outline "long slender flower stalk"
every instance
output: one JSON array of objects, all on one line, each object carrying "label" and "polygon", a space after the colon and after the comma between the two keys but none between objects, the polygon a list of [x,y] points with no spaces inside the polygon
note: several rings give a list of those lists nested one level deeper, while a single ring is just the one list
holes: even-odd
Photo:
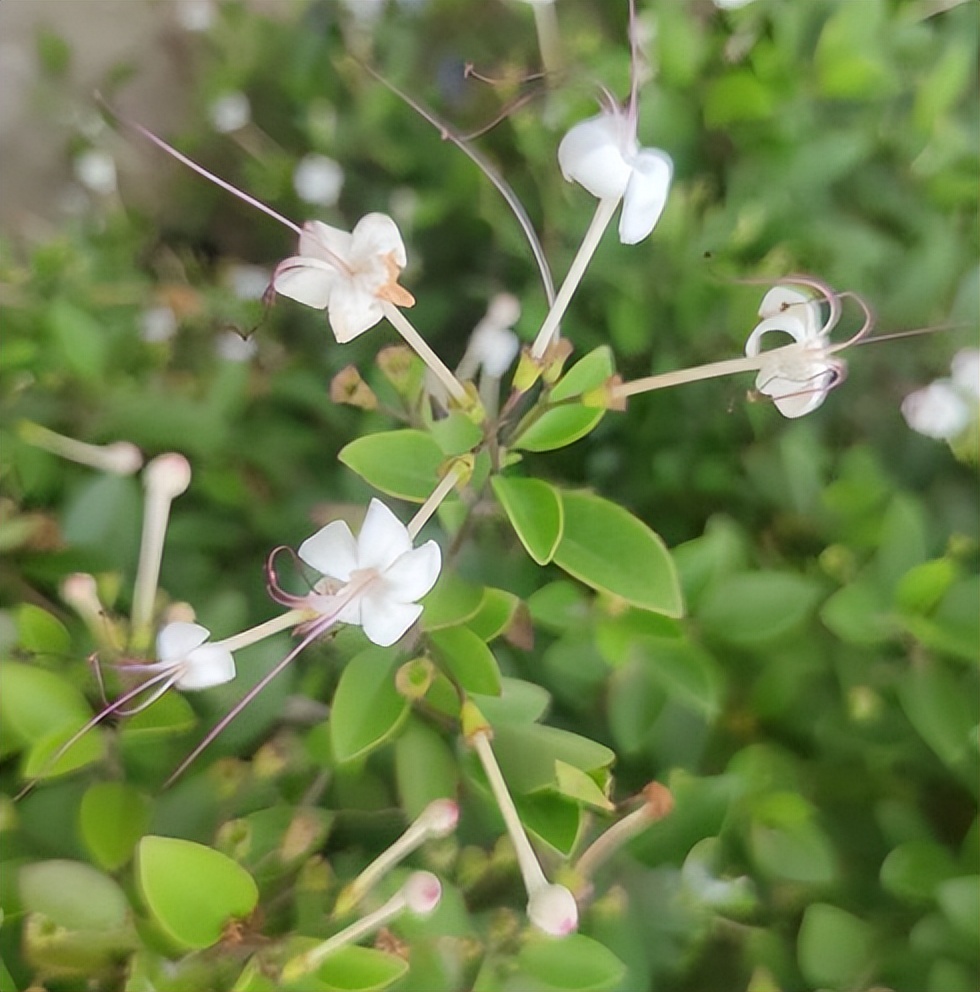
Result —
[{"label": "long slender flower stalk", "polygon": [[119,475],[131,475],[142,467],[144,457],[136,445],[126,441],[118,441],[103,445],[93,445],[60,434],[31,421],[22,421],[18,426],[20,437],[29,444],[46,450],[60,457],[103,471]]},{"label": "long slender flower stalk", "polygon": [[599,200],[592,220],[567,274],[531,348],[531,357],[540,361],[557,331],[559,324],[586,269],[620,201],[620,197],[608,197]]},{"label": "long slender flower stalk", "polygon": [[410,536],[414,539],[456,485],[470,470],[463,460],[457,460],[449,469],[436,487],[408,524],[407,529]]},{"label": "long slender flower stalk", "polygon": [[464,407],[470,404],[470,398],[464,387],[425,341],[417,330],[399,309],[386,300],[381,305],[385,316],[406,342],[419,356],[455,401]]},{"label": "long slender flower stalk", "polygon": [[332,954],[344,947],[359,941],[408,911],[417,916],[424,916],[434,911],[441,899],[441,884],[436,876],[429,872],[421,871],[412,874],[398,892],[378,909],[362,918],[322,943],[287,962],[282,972],[282,982],[289,983],[296,981],[317,968]]},{"label": "long slender flower stalk", "polygon": [[187,489],[191,478],[190,465],[182,455],[170,453],[159,456],[149,463],[144,472],[145,502],[140,552],[131,615],[133,648],[138,651],[148,647],[152,638],[152,623],[165,535],[172,501]]}]

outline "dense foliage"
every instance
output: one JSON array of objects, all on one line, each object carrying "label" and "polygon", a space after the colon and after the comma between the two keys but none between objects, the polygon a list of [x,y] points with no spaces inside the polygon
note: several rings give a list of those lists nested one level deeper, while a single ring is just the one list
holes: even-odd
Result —
[{"label": "dense foliage", "polygon": [[[451,989],[892,990],[966,992],[978,986],[980,886],[978,815],[978,535],[975,431],[952,446],[911,433],[898,410],[904,395],[945,373],[954,352],[977,341],[977,9],[927,0],[760,0],[730,11],[699,0],[639,0],[639,143],[668,150],[676,170],[665,213],[650,239],[625,246],[607,232],[561,326],[574,351],[557,386],[533,395],[553,405],[503,458],[465,409],[440,418],[420,397],[422,377],[385,321],[347,345],[334,342],[323,314],[281,298],[270,308],[240,286],[258,264],[260,292],[295,236],[201,177],[168,168],[166,205],[150,209],[138,189],[103,192],[45,237],[5,231],[2,267],[0,594],[2,598],[0,992],[10,989]],[[407,243],[412,322],[451,368],[496,293],[520,298],[519,336],[530,344],[549,307],[531,251],[505,200],[471,160],[366,69],[367,64],[465,135],[506,114],[473,144],[515,188],[560,283],[590,221],[593,198],[559,174],[555,149],[571,125],[595,113],[599,85],[625,100],[631,71],[626,0],[557,0],[561,63],[542,82],[533,6],[512,0],[342,3],[313,0],[260,12],[221,2],[207,32],[183,36],[197,81],[179,149],[298,223],[315,218],[347,230],[372,210],[393,215]],[[286,632],[240,652],[236,681],[198,694],[168,693],[133,717],[110,717],[65,752],[60,748],[102,704],[91,658],[107,649],[61,598],[66,576],[90,573],[112,618],[128,617],[140,546],[141,482],[56,458],[35,425],[93,444],[129,440],[147,455],[186,454],[194,477],[170,511],[157,612],[199,621],[222,638],[276,615],[263,568],[274,547],[295,547],[328,520],[359,518],[378,491],[405,521],[455,458],[463,481],[422,534],[441,543],[445,568],[409,648],[375,647],[354,626],[308,646],[168,789],[162,784],[208,728],[291,649]],[[764,291],[796,272],[861,295],[875,309],[877,335],[928,326],[937,332],[848,350],[848,377],[815,413],[793,421],[750,394],[753,375],[723,377],[634,396],[623,413],[581,399],[617,372],[624,380],[741,356]],[[397,870],[356,908],[337,904],[347,885],[436,798],[459,800],[459,827],[411,856],[442,881],[442,903],[427,919],[398,918],[370,950],[348,948],[293,985],[277,985],[282,964],[391,897],[407,875]],[[577,892],[580,932],[559,942],[528,927],[516,857],[467,734],[469,703],[494,727],[493,748],[548,874]],[[577,859],[656,780],[669,788],[674,805],[582,877]],[[296,164],[313,152],[338,162],[344,178],[337,205],[310,207],[293,186]],[[133,130],[92,127],[94,101],[76,145],[164,157]],[[353,364],[381,402],[374,410],[329,400],[331,381]],[[216,100],[246,93],[252,120],[221,135]],[[43,38],[50,94],[71,46]],[[105,79],[107,104],[126,113],[126,71]],[[127,685],[104,663],[110,693]],[[845,308],[843,338],[861,321]]]}]

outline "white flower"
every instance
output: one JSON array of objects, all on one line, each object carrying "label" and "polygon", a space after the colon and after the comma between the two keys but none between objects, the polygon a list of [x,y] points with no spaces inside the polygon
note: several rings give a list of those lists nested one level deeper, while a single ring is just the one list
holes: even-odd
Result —
[{"label": "white flower", "polygon": [[293,184],[297,194],[307,202],[324,206],[332,206],[336,204],[344,181],[344,173],[342,167],[334,160],[320,154],[308,154],[298,163],[293,175]]},{"label": "white flower", "polygon": [[640,148],[636,137],[636,123],[620,110],[616,109],[578,123],[563,137],[558,150],[559,165],[566,180],[577,182],[599,199],[623,199],[618,235],[623,244],[635,244],[647,237],[656,225],[665,207],[673,171],[672,159],[660,149]]},{"label": "white flower", "polygon": [[511,328],[520,317],[521,309],[519,301],[510,293],[500,293],[493,298],[486,314],[475,327],[462,360],[457,370],[457,377],[464,380],[472,378],[478,367],[487,375],[496,379],[501,378],[514,361],[520,348],[520,341]]},{"label": "white flower", "polygon": [[229,330],[218,336],[215,341],[215,351],[220,359],[234,363],[242,363],[251,360],[257,352],[258,346],[254,335],[245,337],[235,331]]},{"label": "white flower", "polygon": [[164,305],[152,307],[142,312],[139,319],[140,336],[143,341],[149,343],[158,343],[167,341],[174,337],[178,329],[178,320],[172,308]]},{"label": "white flower", "polygon": [[187,31],[198,33],[207,31],[213,23],[215,15],[214,4],[209,0],[177,0],[176,7],[176,16],[179,24]]},{"label": "white flower", "polygon": [[980,349],[972,348],[960,349],[953,358],[951,364],[951,377],[954,384],[961,392],[974,398],[980,398]]},{"label": "white flower", "polygon": [[765,295],[758,314],[764,319],[754,328],[746,343],[745,354],[750,357],[765,355],[761,350],[762,337],[769,332],[781,332],[792,337],[796,345],[772,350],[770,359],[762,364],[756,380],[756,390],[773,398],[778,410],[787,418],[799,418],[818,408],[841,375],[842,363],[831,356],[829,334],[831,328],[822,322],[819,303],[796,290],[778,285]]},{"label": "white flower", "polygon": [[255,265],[235,263],[227,271],[226,278],[229,286],[236,297],[242,300],[261,300],[265,294],[270,284],[270,276],[267,270]]},{"label": "white flower", "polygon": [[106,150],[91,148],[84,151],[75,159],[74,168],[76,176],[81,184],[90,191],[99,195],[108,195],[116,191],[117,185],[116,166],[113,158]]},{"label": "white flower", "polygon": [[245,127],[251,119],[251,107],[247,96],[240,92],[230,92],[213,101],[208,110],[209,119],[216,130],[221,133],[230,133]]},{"label": "white flower", "polygon": [[156,643],[157,665],[161,671],[168,668],[174,676],[173,684],[181,690],[201,690],[222,684],[232,680],[236,673],[234,661],[231,652],[222,647],[206,643],[210,637],[210,632],[198,623],[174,622],[163,627],[158,634]]},{"label": "white flower", "polygon": [[348,342],[378,323],[383,315],[382,302],[389,302],[397,306],[413,306],[415,298],[396,282],[406,263],[406,253],[398,228],[389,216],[379,213],[370,213],[362,218],[350,234],[319,221],[309,221],[303,227],[297,255],[286,259],[278,265],[273,276],[273,288],[280,294],[316,309],[327,309],[329,322],[338,343]]},{"label": "white flower", "polygon": [[[330,581],[318,583],[310,605],[316,605],[317,600],[327,600],[322,605],[329,609],[340,603],[337,620],[359,625],[372,643],[385,647],[398,641],[423,612],[417,601],[432,589],[441,570],[441,553],[437,544],[431,540],[414,549],[409,531],[382,502],[372,499],[359,535],[356,541],[346,523],[334,520],[298,547],[298,556]],[[338,589],[336,582],[345,584]]]},{"label": "white flower", "polygon": [[901,405],[901,411],[909,427],[918,433],[939,440],[948,440],[954,438],[966,428],[971,418],[970,406],[950,379],[941,379],[906,396]]}]

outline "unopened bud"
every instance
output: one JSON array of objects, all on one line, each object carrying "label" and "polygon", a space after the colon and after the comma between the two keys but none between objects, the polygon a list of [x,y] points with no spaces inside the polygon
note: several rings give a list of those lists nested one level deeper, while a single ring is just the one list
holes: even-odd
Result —
[{"label": "unopened bud", "polygon": [[565,886],[558,884],[549,884],[537,890],[531,895],[527,907],[527,914],[532,924],[543,932],[555,937],[564,937],[576,931],[578,926],[578,907],[572,894]]},{"label": "unopened bud", "polygon": [[658,821],[663,819],[671,813],[674,807],[675,801],[670,789],[661,783],[652,780],[641,792],[645,801],[645,810],[650,818]]},{"label": "unopened bud", "polygon": [[446,837],[455,830],[459,819],[459,805],[452,799],[437,799],[432,802],[423,810],[418,819],[424,826],[429,837],[434,838]]},{"label": "unopened bud", "polygon": [[104,460],[103,466],[106,471],[123,476],[132,474],[139,470],[143,463],[143,456],[139,449],[134,444],[124,441],[120,441],[103,446]]},{"label": "unopened bud", "polygon": [[158,456],[149,463],[143,473],[144,488],[172,500],[188,489],[191,478],[190,464],[184,456],[176,453],[169,453]]},{"label": "unopened bud", "polygon": [[430,872],[424,871],[418,871],[411,874],[402,889],[408,910],[416,916],[426,916],[435,910],[441,900],[442,887],[438,878]]}]

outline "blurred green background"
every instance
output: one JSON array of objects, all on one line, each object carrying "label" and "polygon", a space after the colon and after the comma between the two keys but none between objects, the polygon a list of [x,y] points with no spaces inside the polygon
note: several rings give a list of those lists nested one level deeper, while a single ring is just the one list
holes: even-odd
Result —
[{"label": "blurred green background", "polygon": [[[529,457],[529,472],[566,485],[588,486],[641,516],[675,549],[690,616],[680,624],[617,612],[553,570],[537,568],[495,519],[477,525],[458,563],[462,575],[527,598],[537,632],[533,649],[501,648],[505,673],[541,684],[554,698],[548,721],[613,747],[617,800],[656,777],[672,786],[678,808],[604,869],[584,929],[626,963],[620,990],[890,989],[967,992],[978,985],[978,532],[976,455],[912,434],[898,412],[903,395],[946,373],[953,353],[977,344],[978,6],[920,0],[759,0],[729,11],[700,0],[638,0],[641,45],[640,142],[668,150],[676,170],[668,207],[651,239],[629,248],[607,235],[562,326],[579,355],[608,342],[626,379],[740,355],[766,284],[802,272],[863,296],[875,310],[879,335],[931,326],[937,333],[854,348],[846,381],[815,414],[794,423],[747,397],[751,379],[720,379],[639,397],[568,450]],[[148,455],[178,449],[193,465],[192,488],[174,505],[161,585],[221,637],[273,615],[261,567],[272,546],[296,543],[371,490],[335,460],[342,445],[389,422],[327,401],[331,376],[352,362],[374,383],[374,354],[396,337],[384,324],[344,348],[334,343],[322,315],[281,300],[267,312],[258,298],[275,263],[294,249],[289,231],[105,122],[98,103],[71,83],[83,44],[53,18],[30,39],[32,127],[70,132],[58,153],[74,177],[51,188],[38,218],[27,207],[6,213],[0,251],[3,346],[0,356],[0,586],[3,651],[91,687],[88,636],[58,598],[59,581],[74,570],[98,574],[110,606],[125,612],[139,544],[140,484],[64,462],[23,442],[16,427],[24,418],[91,443],[130,439]],[[523,94],[534,95],[476,142],[518,192],[560,279],[589,221],[592,199],[560,178],[554,151],[568,127],[594,112],[600,84],[625,99],[630,73],[626,2],[557,0],[563,69],[544,84],[524,80],[540,66],[532,9],[518,0],[295,2],[214,4],[206,31],[187,29],[189,5],[143,5],[173,21],[152,43],[178,52],[183,86],[165,111],[168,141],[297,222],[315,218],[349,229],[368,210],[392,213],[407,242],[414,323],[451,367],[494,293],[510,290],[523,301],[518,332],[529,342],[547,308],[530,252],[504,201],[470,161],[361,67],[365,61],[465,134],[480,129]],[[188,750],[188,736],[165,740],[145,768],[130,754],[125,777],[149,797],[154,831],[212,843],[218,824],[253,811],[219,801],[208,786],[223,755],[248,756],[275,726],[289,695],[329,700],[344,654],[314,648],[213,747],[178,788],[158,796],[158,771]],[[404,789],[388,746],[355,771],[333,772],[324,804],[337,818],[324,852],[338,864],[390,841]],[[0,816],[9,868],[46,858],[94,859],[76,822],[85,774],[47,783]],[[489,957],[456,973],[414,969],[398,988],[526,987]],[[335,204],[304,203],[293,180],[298,163],[312,152],[336,161],[344,178]],[[5,871],[0,949],[19,988],[32,973],[18,949],[23,909],[14,871]],[[96,88],[123,113],[149,55],[136,51],[104,69]],[[71,636],[54,651],[24,603],[56,616]],[[496,939],[484,893],[468,907],[485,950]],[[2,780],[6,797],[19,789],[17,741],[5,740]],[[193,704],[208,719],[239,694],[220,690]],[[273,801],[295,806],[302,791],[286,776]],[[476,820],[465,842],[489,848],[496,835]],[[268,915],[275,934],[301,926],[282,908]],[[256,669],[280,657],[284,643],[254,650]],[[468,62],[497,83],[463,78]],[[105,155],[118,166],[118,181],[105,179]],[[50,987],[83,987],[69,974]]]}]

